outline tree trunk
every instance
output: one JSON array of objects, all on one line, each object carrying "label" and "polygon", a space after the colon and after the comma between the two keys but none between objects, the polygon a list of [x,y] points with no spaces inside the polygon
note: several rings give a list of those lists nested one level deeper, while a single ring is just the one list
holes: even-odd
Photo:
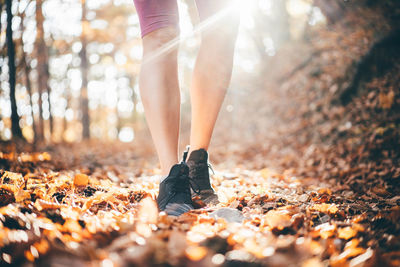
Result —
[{"label": "tree trunk", "polygon": [[37,58],[38,84],[39,102],[38,100],[39,108],[39,124],[37,134],[37,141],[44,141],[44,131],[43,110],[43,103],[42,99],[43,89],[47,90],[48,74],[47,49],[44,40],[44,35],[43,22],[44,20],[42,10],[42,0],[36,0],[36,21],[37,25],[36,46]]},{"label": "tree trunk", "polygon": [[[255,23],[255,29],[250,33],[253,41],[259,54],[262,64],[260,74],[260,76],[264,76],[269,67],[268,65],[271,57],[267,54],[266,47],[264,40],[265,37],[270,37],[273,43],[273,47],[275,51],[279,49],[285,42],[290,41],[291,37],[290,33],[289,16],[286,7],[286,0],[274,0],[272,3],[272,7],[271,14],[264,13],[261,9],[256,9],[254,17]],[[271,31],[267,32],[266,31],[265,25],[277,25]]]},{"label": "tree trunk", "polygon": [[62,139],[65,141],[67,141],[66,137],[65,139],[65,134],[68,128],[68,122],[66,117],[66,113],[70,104],[70,96],[68,91],[65,91],[64,98],[65,96],[66,101],[66,105],[64,113],[63,121],[62,132]]},{"label": "tree trunk", "polygon": [[[3,6],[4,6],[2,2],[0,2],[0,19],[1,17],[1,15],[3,11]],[[0,58],[4,58],[3,51],[0,51]],[[1,19],[0,20],[0,34],[2,31],[2,26]],[[2,73],[2,65],[0,65],[0,73]],[[1,83],[2,82],[0,79],[0,88],[2,88]],[[0,116],[0,121],[2,118],[0,114]]]},{"label": "tree trunk", "polygon": [[117,139],[118,137],[118,136],[122,128],[123,124],[122,117],[121,119],[120,113],[118,109],[118,103],[120,98],[118,93],[118,95],[117,105],[115,109],[115,110],[117,118],[117,126],[116,124],[117,132]]},{"label": "tree trunk", "polygon": [[23,32],[24,34],[24,20],[25,16],[23,11],[20,15],[21,20],[20,25],[21,36],[20,40],[21,50],[21,62],[23,70],[24,70],[26,87],[29,95],[29,99],[31,108],[32,126],[34,136],[33,138],[35,144],[36,142],[36,128],[34,115],[33,111],[32,92],[32,88],[30,78],[30,67],[27,63],[26,59],[26,55],[24,49]]},{"label": "tree trunk", "polygon": [[[67,111],[71,104],[71,95],[70,90],[64,90],[63,98],[64,97],[66,101],[66,104],[64,112],[62,128],[61,134],[63,142],[64,141],[68,141],[68,139],[66,137],[66,132],[68,129],[68,122],[66,114],[67,114]],[[70,68],[70,66],[68,66],[68,71]]]},{"label": "tree trunk", "polygon": [[7,47],[8,60],[9,74],[10,98],[11,104],[11,112],[12,132],[13,138],[23,138],[22,132],[19,123],[20,118],[17,112],[17,107],[15,95],[16,76],[15,55],[15,49],[13,41],[12,24],[12,12],[11,10],[12,0],[6,0],[7,25],[6,33]]},{"label": "tree trunk", "polygon": [[46,88],[48,96],[48,100],[49,118],[49,123],[50,137],[51,141],[53,137],[54,126],[54,122],[52,114],[51,93],[51,89],[48,82],[50,76],[49,71],[49,55],[48,57],[49,53],[48,54],[49,49],[46,45],[45,47],[46,51]]},{"label": "tree trunk", "polygon": [[86,46],[87,48],[86,31],[87,27],[86,12],[86,0],[81,0],[82,14],[81,22],[82,24],[82,29],[81,38],[82,48],[80,52],[81,66],[82,81],[81,96],[81,107],[82,117],[81,121],[82,121],[83,130],[82,135],[83,139],[90,139],[90,121],[88,103],[88,95],[87,91],[88,77],[87,79],[88,73],[88,66],[87,53]]},{"label": "tree trunk", "polygon": [[133,129],[135,136],[139,131],[139,118],[137,109],[138,97],[136,94],[134,89],[135,85],[135,81],[136,81],[135,77],[130,77],[130,83],[132,87],[132,94],[133,112],[132,118],[133,120]]}]

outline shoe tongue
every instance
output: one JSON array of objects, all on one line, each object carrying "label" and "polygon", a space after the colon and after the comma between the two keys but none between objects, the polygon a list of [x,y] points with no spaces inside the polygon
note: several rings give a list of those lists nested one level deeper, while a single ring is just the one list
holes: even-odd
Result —
[{"label": "shoe tongue", "polygon": [[188,173],[188,166],[187,168],[186,164],[177,164],[172,167],[170,172],[168,176],[169,177],[179,177]]},{"label": "shoe tongue", "polygon": [[200,150],[196,150],[192,151],[189,157],[188,161],[200,162],[204,162],[203,161],[207,162],[208,158],[208,154],[206,150],[204,149],[198,149]]}]

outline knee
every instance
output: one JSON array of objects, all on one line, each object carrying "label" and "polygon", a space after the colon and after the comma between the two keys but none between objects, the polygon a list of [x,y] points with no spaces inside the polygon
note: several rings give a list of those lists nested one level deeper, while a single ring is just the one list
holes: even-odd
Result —
[{"label": "knee", "polygon": [[230,38],[236,39],[238,33],[240,22],[240,14],[235,10],[234,10],[229,13],[228,14],[226,18],[221,20],[218,24],[217,27],[219,29],[223,36]]},{"label": "knee", "polygon": [[143,37],[143,49],[145,54],[148,52],[153,51],[163,46],[167,43],[179,37],[179,30],[174,27],[164,27],[151,32]]},{"label": "knee", "polygon": [[217,22],[208,29],[205,30],[202,35],[202,44],[213,48],[217,49],[221,47],[225,49],[233,48],[237,38],[240,21],[240,17],[236,14],[230,14],[225,17]]}]

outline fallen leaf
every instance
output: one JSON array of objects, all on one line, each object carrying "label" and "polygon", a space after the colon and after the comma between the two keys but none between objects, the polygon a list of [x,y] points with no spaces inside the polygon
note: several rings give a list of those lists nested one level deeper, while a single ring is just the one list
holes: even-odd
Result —
[{"label": "fallen leaf", "polygon": [[89,181],[89,177],[85,174],[79,173],[80,174],[76,174],[74,178],[74,185],[77,186],[85,186],[87,185]]},{"label": "fallen leaf", "polygon": [[338,211],[339,210],[336,204],[332,204],[323,203],[319,204],[314,204],[311,208],[311,210],[315,210],[321,212],[329,214],[336,214]]},{"label": "fallen leaf", "polygon": [[353,229],[353,228],[349,226],[344,228],[339,228],[338,231],[338,237],[344,239],[348,240],[349,239],[355,237],[357,234],[357,230]]},{"label": "fallen leaf", "polygon": [[204,258],[207,254],[207,248],[200,246],[190,246],[185,250],[185,254],[187,258],[193,261],[199,261]]},{"label": "fallen leaf", "polygon": [[267,225],[273,228],[279,227],[283,228],[291,226],[292,222],[291,221],[291,216],[290,216],[288,211],[284,210],[272,210],[268,212],[267,213],[267,214],[263,216],[263,219],[264,223],[263,224]]}]

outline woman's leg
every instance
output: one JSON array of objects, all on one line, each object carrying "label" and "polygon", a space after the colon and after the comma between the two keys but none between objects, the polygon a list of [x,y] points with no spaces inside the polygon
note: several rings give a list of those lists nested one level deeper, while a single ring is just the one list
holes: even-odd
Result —
[{"label": "woman's leg", "polygon": [[179,33],[178,24],[179,18],[176,0],[134,0],[140,23],[143,40],[143,58],[139,80],[139,87],[146,118],[159,159],[162,171],[162,175],[166,176],[174,164],[178,163],[178,147],[180,116],[180,95],[177,70],[177,48],[173,48],[167,52],[154,57],[154,54],[170,41],[178,37]]},{"label": "woman's leg", "polygon": [[180,95],[177,70],[177,51],[176,49],[146,62],[146,57],[151,57],[153,52],[161,46],[172,39],[176,38],[177,34],[175,29],[168,27],[159,29],[150,33],[143,38],[144,64],[142,65],[139,80],[139,87],[146,118],[159,159],[163,176],[166,176],[173,165],[178,163],[178,147],[180,116]]},{"label": "woman's leg", "polygon": [[239,15],[236,10],[231,7],[233,0],[198,0],[197,2],[200,18],[203,21],[219,12],[223,13],[229,11],[223,18],[218,20],[215,25],[212,25],[202,33],[202,41],[193,74],[191,88],[192,119],[191,124],[190,149],[193,151],[202,148],[207,150],[209,145],[216,120],[230,82],[232,70],[234,49],[239,22]]}]

